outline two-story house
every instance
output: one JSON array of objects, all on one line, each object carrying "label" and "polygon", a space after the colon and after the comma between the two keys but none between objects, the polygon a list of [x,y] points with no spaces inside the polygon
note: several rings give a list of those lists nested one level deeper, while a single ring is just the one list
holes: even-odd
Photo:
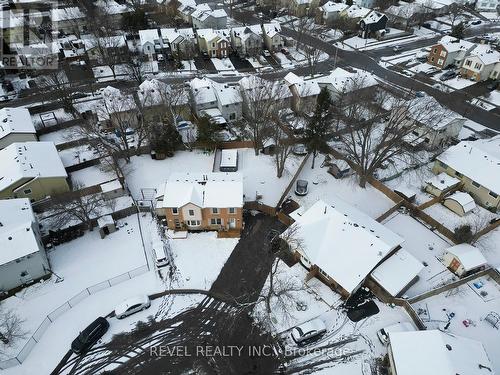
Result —
[{"label": "two-story house", "polygon": [[444,36],[436,45],[432,46],[427,59],[428,63],[442,69],[452,65],[458,68],[461,66],[464,60],[476,46],[474,43],[448,36]]},{"label": "two-story house", "polygon": [[23,285],[31,283],[50,276],[50,267],[41,238],[38,223],[32,209],[29,199],[25,198],[13,199],[0,200],[0,247],[2,251],[0,253],[0,292],[7,292]]},{"label": "two-story house", "polygon": [[262,50],[263,44],[263,33],[262,29],[260,25],[248,25],[250,26],[237,27],[230,29],[231,37],[231,42],[233,50],[237,52],[240,57],[256,56],[260,54]]},{"label": "two-story house", "polygon": [[318,8],[320,17],[323,22],[327,24],[331,23],[339,17],[342,12],[349,8],[349,5],[342,3],[337,3],[333,1],[329,1],[324,4]]},{"label": "two-story house", "polygon": [[489,79],[496,79],[500,77],[500,53],[488,45],[479,45],[470,52],[470,55],[465,58],[460,70],[460,75],[479,81],[483,81]]},{"label": "two-story house", "polygon": [[197,36],[199,51],[211,58],[224,58],[228,57],[231,46],[230,41],[230,31],[226,29],[222,30],[206,29],[200,29],[196,31]]},{"label": "two-story house", "polygon": [[295,112],[302,113],[311,111],[312,108],[315,108],[317,98],[321,90],[318,84],[314,79],[306,80],[302,77],[298,76],[292,72],[290,72],[283,78],[288,87],[292,95],[292,108]]},{"label": "two-story house", "polygon": [[280,34],[281,32],[281,28],[280,24],[276,22],[268,23],[262,25],[262,29],[264,38],[264,43],[267,49],[272,52],[275,51],[279,51],[283,46],[283,40]]},{"label": "two-story house", "polygon": [[369,38],[378,37],[381,35],[385,34],[385,31],[388,19],[386,15],[379,12],[373,11],[365,17],[359,21],[360,33],[361,38]]},{"label": "two-story house", "polygon": [[218,29],[222,29],[227,27],[227,14],[224,9],[217,9],[213,10],[205,3],[197,6],[197,8],[190,14],[192,25],[195,30],[200,29],[205,29],[209,28]]},{"label": "two-story house", "polygon": [[487,139],[483,139],[475,141],[463,141],[449,148],[443,153],[437,157],[433,167],[433,173],[438,174],[444,172],[450,176],[458,178],[463,184],[463,189],[471,195],[477,203],[491,210],[498,210],[500,207],[500,135]]},{"label": "two-story house", "polygon": [[163,194],[158,197],[156,208],[158,215],[166,218],[167,227],[172,230],[187,230],[194,231],[207,230],[226,231],[233,232],[238,236],[243,226],[242,212],[243,208],[243,182],[241,174],[235,172],[231,173],[173,173],[167,180],[164,187]]}]

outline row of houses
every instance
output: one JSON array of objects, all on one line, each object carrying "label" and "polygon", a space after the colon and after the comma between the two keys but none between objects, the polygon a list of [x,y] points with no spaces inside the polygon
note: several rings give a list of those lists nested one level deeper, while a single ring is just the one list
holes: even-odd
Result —
[{"label": "row of houses", "polygon": [[192,55],[195,49],[209,57],[223,58],[228,56],[231,51],[238,53],[241,57],[258,55],[264,47],[271,51],[276,51],[283,47],[283,40],[280,33],[281,28],[279,23],[274,22],[260,25],[253,25],[231,28],[232,29],[220,28],[202,28],[192,29],[190,28],[178,29],[169,28],[140,30],[139,33],[141,49],[142,53],[149,56],[150,58],[158,54],[178,55],[179,56],[190,53]]},{"label": "row of houses", "polygon": [[500,76],[500,53],[488,44],[478,44],[448,36],[445,36],[436,44],[432,46],[427,59],[428,63],[442,69],[452,67],[460,69],[460,75],[478,81],[483,81],[489,79],[497,80]]}]

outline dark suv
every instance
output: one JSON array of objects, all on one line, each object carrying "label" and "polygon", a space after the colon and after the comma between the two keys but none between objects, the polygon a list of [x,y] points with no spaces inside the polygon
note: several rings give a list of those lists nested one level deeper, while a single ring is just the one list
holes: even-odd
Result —
[{"label": "dark suv", "polygon": [[104,317],[99,317],[80,333],[78,337],[72,342],[71,347],[72,351],[76,354],[80,354],[85,352],[93,346],[107,331],[109,327],[109,323]]}]

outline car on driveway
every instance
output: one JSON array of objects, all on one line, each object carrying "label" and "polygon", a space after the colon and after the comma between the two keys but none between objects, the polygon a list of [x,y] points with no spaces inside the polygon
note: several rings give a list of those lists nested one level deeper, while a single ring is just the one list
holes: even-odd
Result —
[{"label": "car on driveway", "polygon": [[487,85],[487,89],[491,91],[495,90],[499,87],[500,83],[499,81],[494,81],[496,82],[493,82]]},{"label": "car on driveway", "polygon": [[103,317],[98,317],[97,319],[84,329],[72,343],[71,346],[71,350],[76,354],[80,354],[84,353],[97,343],[102,336],[106,333],[109,327],[109,322]]},{"label": "car on driveway", "polygon": [[377,338],[378,336],[380,342],[384,345],[388,345],[389,341],[389,337],[390,333],[399,332],[406,332],[415,331],[415,329],[412,325],[412,324],[408,322],[403,322],[405,323],[398,323],[384,328],[377,331]]},{"label": "car on driveway", "polygon": [[268,57],[272,56],[271,55],[271,53],[267,50],[263,50],[262,52],[263,56]]},{"label": "car on driveway", "polygon": [[475,20],[471,22],[471,25],[479,25],[483,22],[480,20]]},{"label": "car on driveway", "polygon": [[291,337],[297,345],[304,345],[310,342],[318,340],[326,331],[326,326],[324,322],[320,319],[316,318],[293,328],[291,332]]},{"label": "car on driveway", "polygon": [[457,72],[453,70],[449,70],[442,74],[439,79],[442,81],[444,81],[448,80],[457,76]]},{"label": "car on driveway", "polygon": [[306,146],[303,144],[297,144],[293,146],[292,150],[293,154],[298,155],[307,155],[308,152]]},{"label": "car on driveway", "polygon": [[300,180],[297,180],[295,188],[295,194],[299,196],[303,196],[307,195],[308,191],[308,181],[299,179]]},{"label": "car on driveway", "polygon": [[121,303],[115,308],[114,312],[117,319],[122,319],[133,314],[137,312],[142,311],[150,307],[151,303],[150,298],[146,295],[139,295],[137,296],[131,297],[127,299]]}]

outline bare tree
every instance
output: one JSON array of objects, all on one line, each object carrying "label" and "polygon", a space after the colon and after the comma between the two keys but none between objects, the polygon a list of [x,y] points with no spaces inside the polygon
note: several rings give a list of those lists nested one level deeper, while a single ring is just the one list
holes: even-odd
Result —
[{"label": "bare tree", "polygon": [[244,129],[254,144],[255,155],[258,155],[259,151],[272,134],[272,121],[279,118],[280,111],[285,108],[289,94],[288,88],[283,83],[264,80],[255,76],[250,76],[240,85],[243,102],[243,119],[241,123]]},{"label": "bare tree", "polygon": [[271,122],[270,137],[274,145],[274,159],[278,178],[282,177],[285,167],[288,158],[292,152],[293,140],[289,138],[288,134],[284,131],[284,125],[279,118],[274,118]]},{"label": "bare tree", "polygon": [[192,70],[193,60],[198,54],[198,49],[193,40],[186,39],[181,43],[176,44],[173,52],[174,58],[180,66],[182,60],[188,60],[189,64],[190,70]]},{"label": "bare tree", "polygon": [[313,77],[316,72],[316,66],[320,60],[323,53],[321,49],[312,47],[313,46],[305,46],[303,50],[304,51],[309,69],[309,74]]},{"label": "bare tree", "polygon": [[[82,196],[79,194],[75,194],[64,194],[56,196],[52,199],[51,221],[53,226],[60,228],[71,222],[84,223],[87,229],[93,230],[92,220],[98,217],[105,202],[101,194],[94,194]],[[73,185],[73,190],[76,191],[80,190],[84,187],[79,181],[75,181]]]},{"label": "bare tree", "polygon": [[24,339],[27,335],[27,331],[23,330],[23,325],[25,321],[17,315],[12,309],[7,309],[0,303],[0,353],[4,352],[6,348],[11,346],[18,340]]},{"label": "bare tree", "polygon": [[415,162],[419,154],[410,150],[408,143],[410,137],[414,143],[424,142],[431,128],[437,124],[443,118],[443,112],[438,103],[431,97],[417,98],[422,100],[409,100],[410,96],[402,98],[395,98],[386,91],[360,90],[364,86],[362,78],[358,81],[354,80],[348,89],[349,96],[341,102],[345,103],[343,110],[344,116],[344,128],[337,133],[340,152],[349,160],[355,163],[359,179],[359,185],[364,188],[368,178],[374,175],[375,171],[391,161],[402,166]]},{"label": "bare tree", "polygon": [[71,83],[63,70],[53,70],[42,76],[37,80],[40,88],[46,90],[51,91],[55,94],[51,95],[51,96],[56,98],[65,110],[75,115],[79,114],[78,113],[73,106],[74,99],[71,87]]}]

